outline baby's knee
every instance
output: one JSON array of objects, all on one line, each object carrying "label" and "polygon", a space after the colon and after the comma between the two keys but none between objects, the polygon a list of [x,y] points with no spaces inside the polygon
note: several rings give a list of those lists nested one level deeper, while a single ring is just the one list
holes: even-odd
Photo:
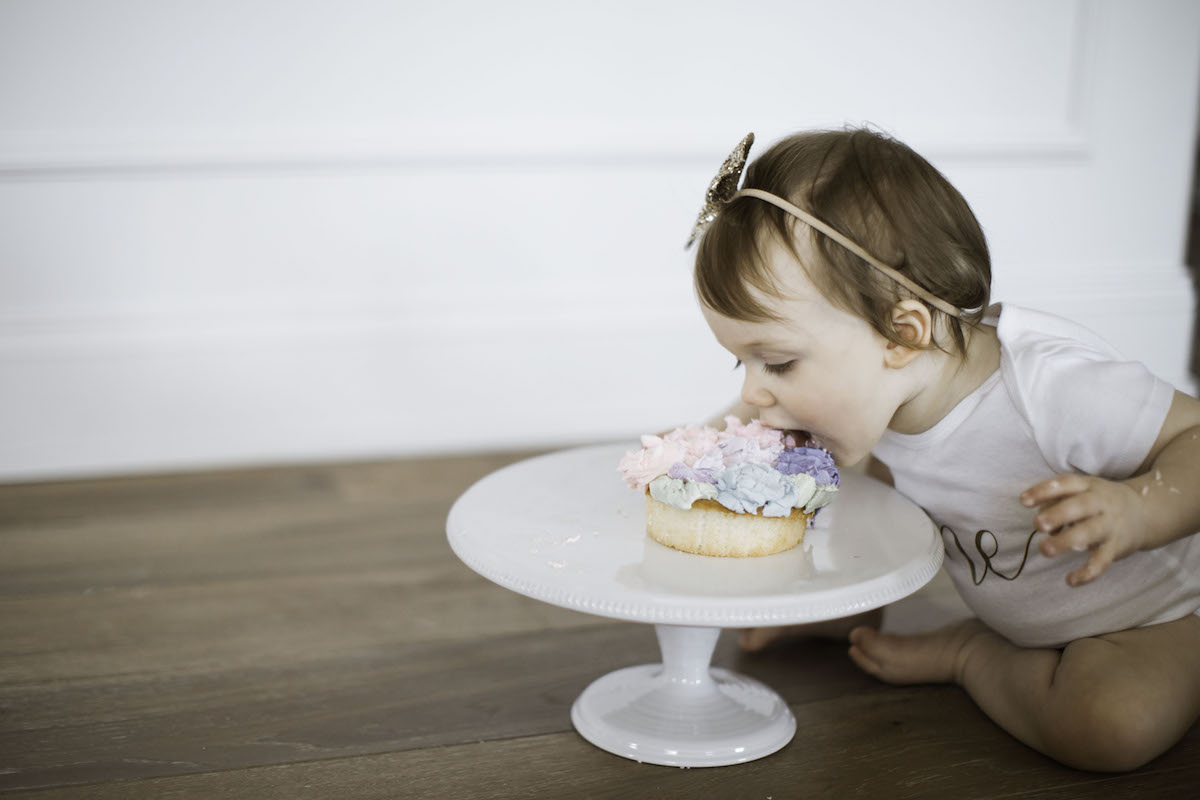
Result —
[{"label": "baby's knee", "polygon": [[1060,707],[1058,717],[1047,732],[1046,750],[1049,755],[1072,767],[1101,772],[1126,772],[1139,768],[1168,749],[1175,740],[1168,712],[1134,693],[1120,693],[1088,692],[1076,698],[1068,707]]}]

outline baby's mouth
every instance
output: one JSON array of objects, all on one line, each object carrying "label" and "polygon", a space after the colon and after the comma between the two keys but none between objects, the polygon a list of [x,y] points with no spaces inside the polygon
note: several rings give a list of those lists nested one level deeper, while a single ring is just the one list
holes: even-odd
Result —
[{"label": "baby's mouth", "polygon": [[793,441],[792,446],[798,446],[813,447],[818,446],[815,438],[809,431],[801,429],[790,429],[784,431],[785,435],[785,439],[790,437]]}]

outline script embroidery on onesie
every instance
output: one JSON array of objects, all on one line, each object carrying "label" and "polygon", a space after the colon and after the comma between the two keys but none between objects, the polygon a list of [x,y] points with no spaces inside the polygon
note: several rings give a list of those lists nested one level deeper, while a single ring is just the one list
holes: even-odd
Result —
[{"label": "script embroidery on onesie", "polygon": [[[990,572],[1007,581],[1012,581],[1021,575],[1028,559],[1029,551],[1032,540],[1037,534],[1037,529],[1031,532],[1025,544],[1022,560],[1012,575],[1006,575],[993,566],[992,559],[999,551],[999,542],[991,531],[984,529],[977,531],[974,538],[975,548],[982,561],[982,569],[978,571],[975,562],[963,547],[956,532],[947,525],[941,525],[939,532],[944,536],[948,532],[952,538],[957,549],[966,561],[969,568],[974,585],[979,586]],[[954,554],[947,551],[947,557],[952,558]],[[990,546],[990,552],[985,549],[985,544]],[[991,539],[985,540],[985,536]]]}]

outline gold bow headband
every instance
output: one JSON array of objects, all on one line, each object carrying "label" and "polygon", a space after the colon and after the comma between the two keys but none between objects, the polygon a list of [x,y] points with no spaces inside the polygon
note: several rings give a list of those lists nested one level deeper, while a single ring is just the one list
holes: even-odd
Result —
[{"label": "gold bow headband", "polygon": [[735,198],[749,196],[768,202],[823,233],[914,294],[945,313],[957,318],[962,316],[961,310],[934,295],[869,253],[859,245],[824,222],[782,198],[759,189],[737,189],[755,134],[749,133],[741,140],[721,166],[706,192],[705,201],[685,248],[689,248],[713,221],[724,206]]}]

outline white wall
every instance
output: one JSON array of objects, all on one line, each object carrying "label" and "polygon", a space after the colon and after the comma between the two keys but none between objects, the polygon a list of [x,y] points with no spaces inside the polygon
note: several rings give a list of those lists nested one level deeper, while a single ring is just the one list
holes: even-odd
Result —
[{"label": "white wall", "polygon": [[730,359],[710,340],[692,298],[685,240],[712,172],[746,130],[765,143],[798,128],[870,121],[905,139],[946,172],[972,203],[993,245],[997,298],[1042,307],[1079,319],[1189,391],[1186,363],[1193,299],[1182,261],[1200,67],[1200,4],[1186,0],[1141,2],[1042,0],[751,3],[742,19],[727,2],[282,2],[8,0],[0,4],[0,480],[549,444],[625,436],[707,416],[738,391]]}]

